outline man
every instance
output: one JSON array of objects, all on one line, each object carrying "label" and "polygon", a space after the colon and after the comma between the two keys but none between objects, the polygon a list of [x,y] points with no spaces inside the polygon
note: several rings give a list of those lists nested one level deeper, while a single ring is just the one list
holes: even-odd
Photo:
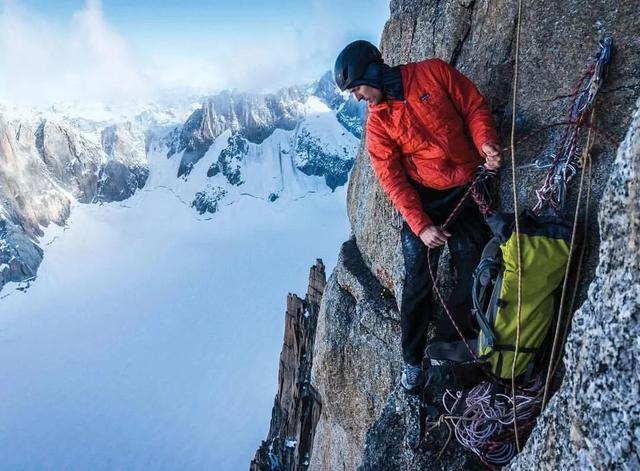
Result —
[{"label": "man", "polygon": [[[421,382],[421,366],[428,328],[433,318],[434,305],[432,280],[428,272],[428,262],[435,268],[443,245],[447,242],[455,270],[456,283],[447,305],[466,338],[476,336],[471,314],[471,295],[472,273],[479,261],[482,250],[489,237],[482,215],[472,201],[467,201],[446,228],[441,227],[460,200],[480,164],[491,170],[497,170],[502,162],[497,134],[488,105],[473,83],[445,61],[434,59],[393,67],[384,64],[380,51],[368,41],[355,41],[345,47],[336,60],[334,75],[339,89],[350,91],[356,99],[368,101],[367,140],[372,166],[384,190],[405,220],[401,236],[405,261],[405,283],[399,306],[401,318],[402,348],[405,365],[401,381],[406,390],[414,390]],[[449,318],[436,321],[434,340],[448,342],[459,341],[460,337]],[[432,248],[430,261],[424,246]]]}]

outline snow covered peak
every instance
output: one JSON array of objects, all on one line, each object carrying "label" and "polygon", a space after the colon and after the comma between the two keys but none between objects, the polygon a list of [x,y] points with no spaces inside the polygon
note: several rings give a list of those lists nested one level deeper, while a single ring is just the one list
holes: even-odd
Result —
[{"label": "snow covered peak", "polygon": [[348,97],[348,93],[341,92],[337,87],[331,71],[327,71],[317,82],[315,82],[312,88],[313,94],[322,100],[331,108],[337,110],[344,102]]},{"label": "snow covered peak", "polygon": [[194,208],[194,214],[214,213],[244,198],[258,198],[271,203],[282,198],[294,200],[310,193],[329,192],[346,183],[359,143],[357,137],[361,131],[362,109],[347,95],[339,92],[329,73],[311,87],[292,87],[266,94],[225,91],[203,99],[187,98],[152,104],[133,103],[117,108],[88,103],[55,105],[46,110],[1,109],[7,121],[0,120],[0,263],[0,287],[7,281],[32,277],[42,257],[37,239],[51,222],[64,224],[72,203],[108,202],[127,199],[144,186],[169,188],[183,201]]},{"label": "snow covered peak", "polygon": [[312,87],[312,93],[326,103],[332,110],[336,111],[336,116],[339,122],[355,136],[361,138],[364,117],[366,109],[364,102],[360,103],[353,98],[350,93],[340,91],[336,84],[331,71],[327,71]]},{"label": "snow covered peak", "polygon": [[[197,164],[207,169],[206,177],[210,179],[222,175],[226,180],[225,185],[238,186],[254,183],[244,175],[249,173],[252,149],[261,154],[265,164],[276,165],[282,175],[277,176],[272,172],[267,172],[280,186],[274,185],[260,197],[276,198],[288,187],[282,183],[283,158],[304,175],[324,178],[325,185],[332,189],[345,183],[357,149],[357,137],[362,116],[359,108],[346,108],[351,98],[338,90],[331,75],[326,74],[317,83],[306,89],[299,87],[287,88],[271,94],[254,94],[232,91],[224,92],[209,98],[188,119],[179,131],[169,136],[167,157],[172,158],[177,154],[180,159],[176,176],[191,180],[199,178],[189,176]],[[213,206],[218,207],[222,192],[216,189]],[[207,155],[207,164],[198,164]],[[203,202],[202,193],[197,201]],[[227,187],[223,194],[231,193]],[[226,188],[218,184],[215,188]],[[346,117],[347,112],[354,113]]]}]

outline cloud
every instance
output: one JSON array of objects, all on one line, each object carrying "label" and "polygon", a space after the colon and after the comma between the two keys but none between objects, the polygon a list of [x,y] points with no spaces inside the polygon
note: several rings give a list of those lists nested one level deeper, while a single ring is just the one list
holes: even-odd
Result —
[{"label": "cloud", "polygon": [[4,2],[0,16],[0,100],[4,103],[24,105],[45,105],[53,102],[86,100],[107,101],[143,96],[153,89],[153,84],[134,57],[126,42],[106,21],[99,0],[89,0],[81,10],[75,13],[67,24],[57,24],[23,8],[16,2]]},{"label": "cloud", "polygon": [[[275,34],[271,34],[265,29],[259,38],[254,34],[245,34],[245,41],[234,39],[234,44],[228,52],[235,57],[235,61],[225,58],[218,62],[232,65],[226,69],[239,88],[264,90],[296,84],[307,83],[318,78],[325,72],[332,69],[336,56],[347,43],[356,39],[366,39],[378,44],[384,23],[388,16],[388,0],[353,0],[349,2],[342,0],[313,0],[308,8],[306,17],[290,19],[288,25],[274,25]],[[288,16],[283,12],[282,16],[285,20]]]},{"label": "cloud", "polygon": [[[158,25],[140,24],[131,37],[127,37],[110,24],[103,11],[101,0],[87,0],[83,7],[68,18],[56,20],[44,17],[22,6],[18,0],[0,0],[0,103],[43,106],[58,102],[122,102],[150,100],[169,91],[173,94],[208,94],[227,88],[256,91],[269,91],[286,86],[310,82],[332,67],[335,56],[348,41],[361,37],[376,42],[386,15],[386,0],[355,0],[345,5],[343,0],[314,0],[302,18],[282,13],[268,19],[244,17],[233,24],[216,23],[216,16],[201,19],[198,31],[192,19],[176,17],[171,28],[160,29]],[[366,12],[367,22],[362,21]]]},{"label": "cloud", "polygon": [[270,25],[264,26],[253,32],[245,30],[239,24],[235,37],[220,42],[209,50],[211,62],[218,64],[223,72],[225,87],[259,91],[265,91],[296,84],[308,83],[318,78],[326,71],[332,69],[336,56],[347,43],[358,38],[367,39],[377,43],[384,23],[388,15],[387,0],[355,0],[348,5],[342,0],[313,0],[309,6],[305,17],[289,18],[285,12]]},{"label": "cloud", "polygon": [[139,95],[149,84],[149,77],[145,77],[138,64],[133,57],[124,39],[117,34],[108,24],[103,14],[100,0],[88,0],[84,9],[74,14],[72,20],[72,27],[69,42],[70,48],[73,55],[71,63],[76,65],[80,74],[91,78],[89,89],[99,90],[107,94]]}]

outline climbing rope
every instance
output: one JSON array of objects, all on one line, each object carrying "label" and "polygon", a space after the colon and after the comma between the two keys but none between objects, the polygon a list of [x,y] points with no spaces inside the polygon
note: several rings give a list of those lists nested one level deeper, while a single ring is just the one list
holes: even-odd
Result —
[{"label": "climbing rope", "polygon": [[[512,396],[494,392],[492,383],[482,382],[471,390],[465,395],[460,392],[446,391],[442,399],[447,414],[440,416],[445,420],[450,422],[458,442],[481,458],[487,464],[497,466],[506,465],[515,455],[517,449],[513,443],[503,440],[497,440],[496,437],[503,437],[511,431],[514,422],[526,423],[535,417],[540,409],[541,400],[539,396],[523,394]],[[513,399],[517,402],[518,416],[513,416]],[[457,416],[455,411],[461,411]]]},{"label": "climbing rope", "polygon": [[[586,143],[581,160],[581,173],[575,213],[574,213],[572,233],[569,248],[568,259],[566,264],[563,284],[557,314],[552,345],[544,388],[542,403],[543,409],[547,404],[551,378],[555,370],[554,364],[556,351],[559,347],[560,329],[563,316],[563,310],[569,278],[569,274],[571,266],[577,231],[580,202],[584,185],[585,169],[593,143],[592,132],[589,130]],[[592,107],[589,120],[592,124],[594,118],[595,108]],[[578,288],[577,283],[579,279],[577,275],[573,300],[575,300],[575,292]],[[569,322],[567,319],[567,326]],[[568,333],[567,329],[564,330]]]},{"label": "climbing rope", "polygon": [[513,424],[516,448],[519,454],[521,450],[519,439],[517,420],[517,407],[515,377],[516,362],[519,352],[521,321],[522,293],[522,259],[520,241],[519,212],[516,182],[515,136],[517,101],[517,90],[519,74],[519,62],[520,40],[522,13],[522,0],[518,0],[518,5],[516,38],[515,57],[512,105],[511,142],[512,182],[512,187],[516,243],[517,271],[518,271],[517,294],[517,305],[516,310],[517,314],[515,351],[512,364],[511,377],[512,404],[514,421]]},{"label": "climbing rope", "polygon": [[[587,165],[587,192],[585,206],[583,228],[584,226],[583,237],[581,243],[581,251],[578,260],[578,264],[574,278],[574,283],[572,296],[569,307],[568,312],[570,316],[574,311],[576,301],[579,288],[579,284],[582,271],[582,267],[586,248],[589,220],[590,203],[592,183],[592,162],[590,153],[586,153]],[[565,345],[568,336],[571,320],[569,317],[565,323],[563,335],[560,341],[560,345]],[[552,376],[556,371],[562,358],[559,352],[554,366]]]},{"label": "climbing rope", "polygon": [[[476,172],[476,176],[445,221],[441,226],[444,230],[456,216],[463,205],[469,196],[473,198],[482,213],[486,215],[492,213],[491,202],[486,190],[486,181],[496,176],[496,172],[488,169],[481,165]],[[443,296],[438,287],[438,279],[435,275],[432,266],[431,247],[427,248],[427,263],[429,272],[432,282],[433,289],[437,296],[444,310],[461,339],[474,360],[478,360],[477,354],[471,347],[448,308]]]}]

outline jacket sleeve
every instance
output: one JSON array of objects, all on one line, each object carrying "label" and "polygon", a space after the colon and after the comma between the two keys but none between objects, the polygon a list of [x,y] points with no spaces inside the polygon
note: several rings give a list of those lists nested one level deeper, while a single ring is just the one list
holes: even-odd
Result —
[{"label": "jacket sleeve", "polygon": [[370,115],[367,121],[367,146],[373,168],[383,189],[407,223],[414,234],[418,236],[427,226],[432,225],[431,220],[423,210],[421,202],[417,192],[408,180],[405,170],[402,165],[400,151],[397,145],[388,135],[383,126],[375,115]]},{"label": "jacket sleeve", "polygon": [[474,144],[480,155],[484,155],[481,149],[485,143],[499,143],[494,121],[488,104],[473,82],[449,64],[439,59],[435,59],[432,66],[438,79],[444,86],[458,111],[464,120]]}]

